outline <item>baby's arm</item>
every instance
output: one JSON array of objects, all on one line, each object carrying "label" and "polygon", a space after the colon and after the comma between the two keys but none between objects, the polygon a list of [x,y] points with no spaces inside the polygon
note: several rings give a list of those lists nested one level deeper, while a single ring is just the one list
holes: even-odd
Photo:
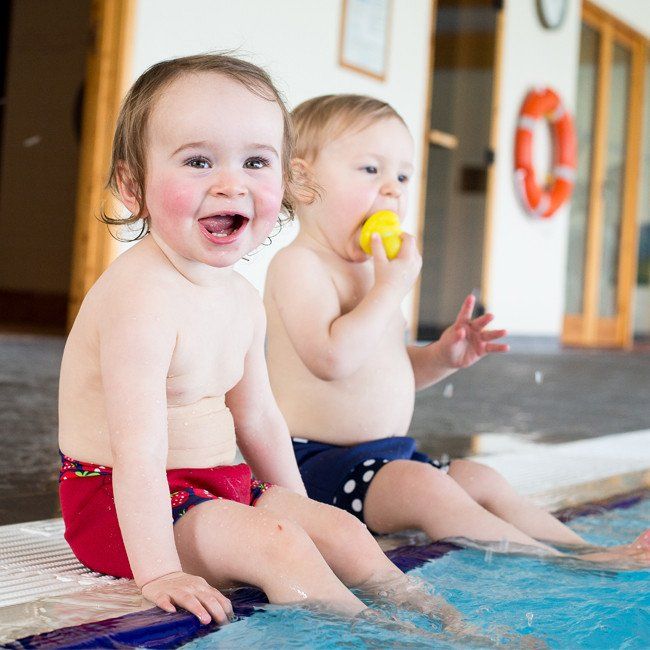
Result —
[{"label": "baby's arm", "polygon": [[415,375],[416,389],[420,390],[436,383],[459,369],[471,366],[488,353],[509,351],[508,345],[501,343],[492,343],[506,335],[506,330],[486,330],[485,328],[494,318],[492,314],[486,314],[475,319],[471,318],[476,300],[472,294],[465,299],[454,323],[444,331],[439,340],[426,346],[409,345],[408,351]]},{"label": "baby's arm", "polygon": [[232,611],[229,601],[199,577],[183,574],[174,539],[169,488],[166,478],[167,444],[167,420],[166,379],[177,335],[169,303],[162,287],[149,286],[129,287],[127,295],[125,287],[117,287],[105,304],[99,328],[100,362],[113,462],[113,486],[116,509],[122,535],[136,583],[148,599],[167,611],[175,611],[174,604],[184,607],[206,624],[212,617],[221,624]]},{"label": "baby's arm", "polygon": [[329,270],[313,252],[298,248],[281,253],[280,263],[273,264],[267,283],[267,297],[276,302],[279,314],[293,345],[304,364],[318,378],[329,381],[345,378],[357,371],[380,346],[382,336],[416,278],[421,264],[421,258],[410,235],[404,234],[400,252],[394,260],[388,261],[379,236],[373,236],[372,243],[375,277],[375,284],[354,309],[342,315],[339,296]]},{"label": "baby's arm", "polygon": [[306,491],[297,466],[290,439],[288,427],[277,405],[270,386],[264,352],[264,344],[266,325],[266,318],[262,305],[256,293],[252,306],[255,320],[255,329],[252,342],[246,356],[242,379],[227,393],[226,400],[233,416],[239,447],[257,479],[280,485],[306,496]]}]

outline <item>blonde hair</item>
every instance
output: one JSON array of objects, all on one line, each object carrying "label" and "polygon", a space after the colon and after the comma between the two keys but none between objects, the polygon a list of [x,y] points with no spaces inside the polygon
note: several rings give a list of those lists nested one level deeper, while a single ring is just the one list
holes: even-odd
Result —
[{"label": "blonde hair", "polygon": [[148,68],[135,82],[124,99],[118,117],[113,142],[111,162],[107,186],[119,199],[118,176],[123,165],[127,168],[135,187],[135,194],[138,205],[138,212],[126,218],[112,218],[102,213],[101,220],[108,225],[131,225],[143,219],[142,229],[135,239],[142,237],[148,230],[145,199],[146,160],[146,143],[148,122],[156,101],[162,91],[183,75],[209,72],[216,73],[239,83],[258,96],[277,103],[281,110],[283,119],[282,172],[285,190],[281,211],[289,218],[293,218],[293,209],[291,160],[293,153],[293,131],[291,119],[282,96],[267,73],[261,68],[244,60],[222,53],[187,56],[163,61]]},{"label": "blonde hair", "polygon": [[404,120],[390,104],[372,97],[352,94],[331,94],[316,97],[303,102],[292,111],[291,116],[296,135],[294,150],[295,157],[311,161],[315,160],[326,143],[336,139],[350,130],[360,130],[379,120],[390,118],[396,118],[406,126]]}]

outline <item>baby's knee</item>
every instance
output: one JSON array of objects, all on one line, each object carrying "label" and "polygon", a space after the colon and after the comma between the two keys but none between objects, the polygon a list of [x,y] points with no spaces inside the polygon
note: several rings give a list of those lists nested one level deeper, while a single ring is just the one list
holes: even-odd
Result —
[{"label": "baby's knee", "polygon": [[450,476],[462,486],[483,507],[491,508],[494,503],[499,502],[513,492],[509,484],[500,473],[488,466],[470,460],[454,460],[450,468]]},{"label": "baby's knee", "polygon": [[497,484],[506,483],[505,479],[497,471],[490,467],[474,461],[463,459],[457,459],[451,463],[449,472],[452,478],[461,477],[472,482],[479,482],[484,485],[489,484]]},{"label": "baby's knee", "polygon": [[258,534],[262,535],[261,551],[264,561],[274,566],[281,565],[289,561],[293,562],[313,551],[314,546],[312,540],[303,528],[290,519],[279,517],[270,517],[260,529]]},{"label": "baby's knee", "polygon": [[454,481],[450,478],[446,472],[435,467],[430,464],[416,461],[405,461],[404,470],[402,474],[402,484],[412,493],[427,492],[432,490],[438,493],[450,490],[455,487]]},{"label": "baby's knee", "polygon": [[332,532],[341,542],[351,547],[357,547],[369,541],[374,541],[365,524],[360,521],[357,517],[348,512],[332,506],[326,506],[327,527],[332,535]]}]

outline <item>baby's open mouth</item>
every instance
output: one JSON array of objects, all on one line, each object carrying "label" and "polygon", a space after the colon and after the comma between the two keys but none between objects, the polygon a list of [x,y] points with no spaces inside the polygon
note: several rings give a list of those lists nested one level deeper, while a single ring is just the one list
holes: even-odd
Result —
[{"label": "baby's open mouth", "polygon": [[219,238],[225,238],[230,236],[242,227],[249,219],[241,214],[219,214],[200,219],[199,222],[212,236]]}]

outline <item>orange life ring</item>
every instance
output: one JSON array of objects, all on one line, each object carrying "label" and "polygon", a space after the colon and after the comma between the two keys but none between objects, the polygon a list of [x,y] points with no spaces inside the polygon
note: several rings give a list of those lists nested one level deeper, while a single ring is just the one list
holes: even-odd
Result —
[{"label": "orange life ring", "polygon": [[[544,218],[551,217],[563,203],[570,198],[575,180],[576,158],[576,137],[573,119],[563,106],[560,97],[550,88],[530,90],[523,103],[518,120],[515,142],[515,184],[523,204],[528,213]],[[548,183],[543,188],[537,183],[532,156],[533,137],[536,123],[542,116],[548,120],[552,131],[554,143],[553,169]]]}]

